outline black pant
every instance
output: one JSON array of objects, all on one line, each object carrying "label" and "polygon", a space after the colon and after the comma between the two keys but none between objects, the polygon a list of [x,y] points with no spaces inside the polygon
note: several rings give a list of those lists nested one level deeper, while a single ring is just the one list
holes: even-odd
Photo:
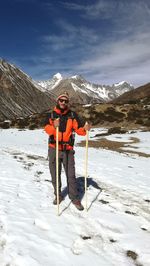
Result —
[{"label": "black pant", "polygon": [[[75,174],[75,162],[74,155],[75,151],[73,150],[68,150],[63,151],[59,151],[59,193],[61,193],[61,175],[62,163],[66,174],[67,180],[68,193],[69,197],[71,200],[76,199],[78,198],[78,194],[77,185]],[[49,167],[52,179],[52,183],[54,188],[54,194],[56,195],[56,154],[56,149],[50,147],[49,150],[48,155],[49,153]]]}]

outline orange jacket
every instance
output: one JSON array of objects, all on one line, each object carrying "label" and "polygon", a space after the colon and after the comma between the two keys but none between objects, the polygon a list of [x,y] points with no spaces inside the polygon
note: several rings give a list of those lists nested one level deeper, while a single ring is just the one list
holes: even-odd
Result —
[{"label": "orange jacket", "polygon": [[54,119],[59,118],[60,118],[60,123],[58,136],[59,146],[59,150],[72,150],[73,148],[73,132],[75,132],[79,135],[83,135],[82,136],[86,135],[86,132],[77,114],[69,109],[65,110],[62,114],[61,110],[56,107],[55,107],[53,112],[50,114],[49,115],[47,123],[44,129],[49,136],[49,146],[55,148],[56,146],[56,130],[54,126]]}]

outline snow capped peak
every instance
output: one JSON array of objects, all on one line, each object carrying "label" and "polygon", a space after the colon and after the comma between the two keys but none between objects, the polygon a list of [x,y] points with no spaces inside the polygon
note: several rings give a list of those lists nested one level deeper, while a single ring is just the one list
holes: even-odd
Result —
[{"label": "snow capped peak", "polygon": [[78,77],[78,75],[75,75],[70,78],[74,79],[77,79]]},{"label": "snow capped peak", "polygon": [[73,75],[75,76],[71,76],[70,79],[74,79],[78,80],[79,79],[85,81],[85,80],[82,75]]},{"label": "snow capped peak", "polygon": [[58,79],[63,79],[62,75],[60,73],[57,73],[52,77]]},{"label": "snow capped peak", "polygon": [[46,91],[52,90],[53,89],[60,83],[63,78],[61,74],[59,73],[57,73],[52,77],[53,78],[45,81],[37,81],[37,85],[43,88],[42,89],[42,90],[44,89]]},{"label": "snow capped peak", "polygon": [[123,85],[125,82],[126,84],[126,81],[122,81],[118,83],[115,83],[114,85],[115,87]]}]

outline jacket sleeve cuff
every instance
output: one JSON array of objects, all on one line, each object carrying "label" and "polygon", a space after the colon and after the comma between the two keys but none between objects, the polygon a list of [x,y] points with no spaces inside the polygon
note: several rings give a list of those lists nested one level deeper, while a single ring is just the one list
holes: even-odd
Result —
[{"label": "jacket sleeve cuff", "polygon": [[80,135],[85,136],[86,134],[86,129],[85,131],[84,127],[81,127],[77,129],[76,132],[79,136]]}]

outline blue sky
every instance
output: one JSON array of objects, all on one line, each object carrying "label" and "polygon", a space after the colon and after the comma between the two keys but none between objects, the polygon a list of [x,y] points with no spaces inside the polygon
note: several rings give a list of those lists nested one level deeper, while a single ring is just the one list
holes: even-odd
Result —
[{"label": "blue sky", "polygon": [[0,9],[1,13],[0,18],[0,57],[5,59],[19,67],[34,79],[39,80],[45,80],[50,78],[59,71],[65,78],[72,75],[80,74],[89,81],[102,84],[113,84],[124,80],[131,83],[136,87],[144,84],[150,82],[150,0],[144,0],[72,0],[1,0],[1,4]]}]

